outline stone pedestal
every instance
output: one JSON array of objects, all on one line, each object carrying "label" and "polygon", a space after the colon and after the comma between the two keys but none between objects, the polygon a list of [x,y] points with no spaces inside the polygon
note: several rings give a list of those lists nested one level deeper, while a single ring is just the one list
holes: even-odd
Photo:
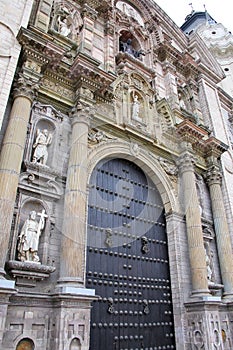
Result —
[{"label": "stone pedestal", "polygon": [[1,348],[3,337],[5,330],[5,326],[7,314],[8,307],[9,301],[10,296],[16,293],[15,284],[15,282],[13,281],[9,281],[4,279],[0,279],[0,348]]},{"label": "stone pedestal", "polygon": [[1,224],[0,233],[0,274],[4,275],[4,268],[8,246],[15,200],[17,189],[21,165],[23,158],[25,144],[32,100],[35,89],[35,85],[33,85],[31,81],[23,79],[25,77],[20,77],[17,87],[15,90],[14,100],[7,129],[4,138],[0,158],[0,220]]},{"label": "stone pedestal", "polygon": [[[94,299],[98,299],[94,295],[93,291],[83,288],[78,288],[66,287],[68,293],[66,296],[64,293],[60,294],[59,293],[52,296],[54,308],[53,317],[55,326],[51,340],[50,349],[53,350],[76,349],[89,350],[90,328],[90,319],[91,303]],[[75,289],[74,293],[73,295],[73,289]]]},{"label": "stone pedestal", "polygon": [[179,159],[179,166],[182,182],[183,202],[185,218],[186,218],[186,227],[188,242],[190,262],[191,267],[192,285],[193,290],[192,293],[193,296],[202,297],[209,296],[210,294],[208,287],[206,260],[203,238],[202,225],[201,221],[200,208],[198,198],[194,169],[194,159],[191,150],[186,150],[181,155]]},{"label": "stone pedestal", "polygon": [[187,333],[188,337],[187,349],[193,350],[200,349],[206,349],[210,350],[221,349],[227,349],[223,343],[222,332],[222,327],[220,317],[220,311],[222,307],[221,302],[217,301],[201,301],[197,302],[193,302],[185,304],[186,309],[187,325]]},{"label": "stone pedestal", "polygon": [[89,113],[89,109],[83,110],[80,106],[73,115],[72,126],[72,134],[70,154],[65,195],[64,212],[62,235],[61,258],[60,278],[59,281],[60,286],[69,285],[76,286],[84,286],[85,266],[85,252],[86,230],[86,212],[87,194],[86,190],[87,184],[87,163],[88,141]]}]

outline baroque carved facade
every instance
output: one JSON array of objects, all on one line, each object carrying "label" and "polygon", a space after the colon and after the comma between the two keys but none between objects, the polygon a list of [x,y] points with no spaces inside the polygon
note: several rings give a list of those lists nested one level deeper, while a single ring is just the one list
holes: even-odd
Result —
[{"label": "baroque carved facade", "polygon": [[232,99],[220,85],[224,77],[224,72],[215,56],[217,49],[212,53],[197,34],[184,34],[154,1],[41,0],[28,2],[20,10],[24,16],[22,21],[15,15],[18,27],[14,29],[10,18],[1,19],[0,25],[5,29],[5,45],[10,38],[14,60],[0,53],[0,61],[4,63],[8,76],[0,80],[3,98],[0,107],[2,120],[0,166],[0,296],[0,346],[5,350],[35,349],[42,350],[165,349],[187,350],[191,349],[230,350],[233,346],[233,312],[232,197],[230,188],[232,183]]}]

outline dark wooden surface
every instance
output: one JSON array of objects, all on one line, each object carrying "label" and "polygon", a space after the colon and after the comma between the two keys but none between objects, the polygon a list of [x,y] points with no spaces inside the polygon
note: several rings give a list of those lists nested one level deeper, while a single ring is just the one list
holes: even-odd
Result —
[{"label": "dark wooden surface", "polygon": [[113,159],[99,165],[92,174],[89,196],[88,221],[87,271],[86,276],[87,287],[95,289],[100,298],[93,305],[91,317],[91,350],[123,350],[144,349],[175,349],[173,321],[167,241],[163,205],[159,194],[154,185],[136,165],[126,160],[120,159]]}]

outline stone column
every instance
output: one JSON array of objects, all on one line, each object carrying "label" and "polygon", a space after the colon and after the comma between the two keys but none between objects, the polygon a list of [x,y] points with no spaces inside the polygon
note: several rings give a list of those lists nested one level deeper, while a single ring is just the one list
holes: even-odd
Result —
[{"label": "stone column", "polygon": [[88,143],[89,117],[89,108],[84,109],[78,106],[72,117],[72,132],[70,154],[68,168],[64,208],[64,214],[62,231],[62,235],[60,278],[58,283],[62,286],[84,287],[85,263],[86,222],[87,187],[87,163]]},{"label": "stone column", "polygon": [[220,265],[222,279],[224,286],[224,296],[233,298],[233,261],[232,244],[229,231],[224,203],[223,196],[221,188],[221,180],[222,176],[216,159],[214,163],[210,164],[206,177],[210,192],[211,201],[213,216],[216,238],[217,244],[218,254]]},{"label": "stone column", "polygon": [[194,161],[190,145],[190,150],[183,151],[179,159],[179,167],[182,183],[183,202],[186,220],[186,227],[190,260],[192,281],[192,295],[199,297],[210,295],[208,287],[206,260],[203,238],[200,210],[196,186],[196,182],[194,170]]},{"label": "stone column", "polygon": [[39,87],[21,75],[18,80],[17,85],[14,91],[14,100],[10,115],[9,122],[3,141],[0,157],[0,275],[4,276],[5,273],[4,268],[8,249],[14,206],[17,191],[19,175],[24,151],[31,106],[34,93],[37,89]]}]

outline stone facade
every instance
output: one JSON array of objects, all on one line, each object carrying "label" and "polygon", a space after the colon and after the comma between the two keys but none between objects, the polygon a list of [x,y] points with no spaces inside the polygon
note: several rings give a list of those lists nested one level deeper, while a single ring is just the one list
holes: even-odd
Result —
[{"label": "stone facade", "polygon": [[[86,258],[89,184],[92,173],[101,160],[119,158],[129,160],[142,169],[160,193],[165,213],[175,334],[174,346],[177,350],[204,349],[231,350],[233,345],[233,322],[232,190],[232,144],[231,140],[232,116],[232,98],[219,87],[224,78],[224,73],[218,61],[196,33],[187,37],[153,1],[136,0],[128,2],[118,1],[67,0],[61,1],[41,0],[37,1],[12,1],[16,9],[14,16],[5,4],[6,16],[1,20],[6,50],[2,57],[5,76],[1,75],[0,92],[2,96],[0,110],[4,116],[2,130],[0,162],[0,295],[0,346],[5,350],[23,349],[56,350],[89,349],[91,305],[97,298],[94,289],[87,288],[86,273]],[[21,52],[16,71],[16,62],[21,47]]]}]

